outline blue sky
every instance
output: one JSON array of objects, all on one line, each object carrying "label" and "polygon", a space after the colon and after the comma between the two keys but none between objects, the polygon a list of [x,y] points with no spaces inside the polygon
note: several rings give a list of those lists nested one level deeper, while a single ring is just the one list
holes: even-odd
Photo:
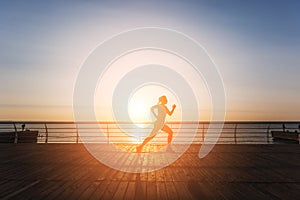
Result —
[{"label": "blue sky", "polygon": [[227,95],[228,120],[300,120],[300,78],[300,53],[300,1],[236,1],[214,0],[212,1],[47,1],[14,1],[0,2],[0,102],[0,119],[33,120],[43,120],[54,119],[57,114],[63,119],[70,119],[72,115],[72,96],[74,84],[82,63],[92,49],[103,40],[112,35],[128,29],[147,26],[154,26],[175,29],[192,37],[205,47],[217,64],[223,77]]}]

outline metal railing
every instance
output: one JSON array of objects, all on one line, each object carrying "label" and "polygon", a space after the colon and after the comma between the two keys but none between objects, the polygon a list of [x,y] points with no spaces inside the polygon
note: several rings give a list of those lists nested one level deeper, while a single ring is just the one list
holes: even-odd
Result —
[{"label": "metal railing", "polygon": [[[152,131],[151,123],[142,123],[134,124],[126,122],[63,122],[41,121],[29,121],[25,122],[17,121],[0,121],[0,139],[9,133],[14,134],[14,143],[18,143],[18,139],[17,134],[25,130],[38,131],[37,139],[37,143],[75,143],[88,142],[107,143],[111,142],[118,143],[138,143]],[[300,122],[225,122],[220,136],[218,140],[218,144],[239,144],[252,143],[259,144],[274,143],[273,139],[271,135],[271,131],[288,131],[293,132],[300,131]],[[202,144],[206,136],[206,142],[213,142],[219,134],[213,129],[208,132],[207,131],[211,123],[207,122],[168,122],[167,124],[170,126],[174,133],[175,141],[179,143],[184,142],[194,136],[193,143]],[[158,134],[153,140],[154,143],[166,142],[167,134]],[[216,124],[219,122],[212,122]]]}]

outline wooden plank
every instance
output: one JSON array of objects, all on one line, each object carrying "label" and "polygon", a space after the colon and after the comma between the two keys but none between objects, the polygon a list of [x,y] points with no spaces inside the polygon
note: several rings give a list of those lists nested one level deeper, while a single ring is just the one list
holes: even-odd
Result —
[{"label": "wooden plank", "polygon": [[8,196],[16,191],[20,190],[25,187],[30,183],[29,181],[19,180],[10,180],[5,183],[5,184],[1,186],[1,190],[0,197],[1,199],[6,197],[7,196]]},{"label": "wooden plank", "polygon": [[[95,178],[95,177],[94,173],[91,173],[92,170],[88,168],[87,168],[84,170],[80,169],[80,174],[81,178],[76,180],[74,180],[73,185],[72,183],[71,187],[68,187],[66,192],[65,192],[59,195],[62,196],[67,196],[68,193],[71,193],[71,194],[69,198],[74,198],[82,195],[89,187],[93,187],[95,185],[93,185]],[[94,188],[90,189],[93,191]],[[71,192],[69,190],[70,190],[71,188]],[[86,194],[89,195],[91,194]],[[98,169],[97,167],[96,169]],[[77,173],[79,173],[78,171]]]},{"label": "wooden plank", "polygon": [[110,182],[105,191],[102,197],[100,198],[105,199],[112,199],[116,192],[116,190],[118,187],[120,183],[119,181],[110,181]]},{"label": "wooden plank", "polygon": [[118,186],[118,188],[117,188],[113,197],[113,199],[117,200],[122,199],[123,199],[123,198],[125,194],[127,189],[128,183],[127,181],[121,181]]},{"label": "wooden plank", "polygon": [[66,186],[66,184],[64,184],[68,181],[46,181],[46,183],[42,182],[39,187],[37,192],[33,192],[36,194],[35,199],[37,200],[41,199],[40,200],[54,199],[58,198],[58,195],[63,191]]},{"label": "wooden plank", "polygon": [[98,186],[91,196],[90,195],[90,199],[104,199],[103,196],[103,195],[111,182],[110,180],[106,180],[102,181],[99,181],[99,185]]},{"label": "wooden plank", "polygon": [[78,199],[90,199],[90,198],[94,192],[95,192],[98,187],[99,183],[99,181],[94,181],[92,182],[86,182],[89,183],[85,186],[87,186],[79,196],[78,194]]},{"label": "wooden plank", "polygon": [[156,181],[147,181],[146,195],[147,199],[148,200],[155,199],[153,200],[157,199],[157,188]]},{"label": "wooden plank", "polygon": [[33,182],[32,182],[19,189],[14,191],[7,195],[3,197],[2,196],[2,200],[5,200],[10,199],[16,196],[24,191],[25,191],[31,187],[32,187],[40,182],[41,181],[35,181]]},{"label": "wooden plank", "polygon": [[156,181],[156,172],[155,171],[152,171],[147,173],[148,174],[147,179],[147,181],[153,182],[151,181]]},{"label": "wooden plank", "polygon": [[[42,145],[21,144],[15,145],[0,144],[1,153],[0,158],[0,198],[7,197],[25,199],[61,199],[66,198],[79,199],[109,199],[113,198],[138,199],[196,199],[205,197],[215,199],[263,198],[296,199],[300,194],[300,145],[216,145],[212,152],[205,158],[199,159],[197,155],[200,145],[194,145],[176,161],[169,166],[157,171],[138,174],[126,173],[112,169],[100,163],[87,151],[83,145],[56,144]],[[166,157],[162,155],[158,160],[145,160],[143,164],[160,164]],[[120,164],[129,164],[129,159],[125,156],[117,158]],[[152,144],[147,147],[149,151],[156,150],[156,146]],[[25,187],[38,180],[38,183],[27,188]],[[123,147],[132,150],[132,144]],[[99,150],[105,149],[99,146]]]},{"label": "wooden plank", "polygon": [[295,183],[264,183],[254,184],[253,182],[252,187],[261,192],[269,196],[270,198],[275,199],[298,199],[299,197],[300,185],[299,183],[293,184]]},{"label": "wooden plank", "polygon": [[[176,188],[173,181],[166,181],[165,184],[166,185],[167,199],[178,199],[178,195],[176,189]],[[178,192],[180,192],[179,190]]]},{"label": "wooden plank", "polygon": [[62,184],[61,182],[53,181],[40,181],[40,183],[32,187],[25,191],[14,197],[16,199],[30,199],[32,198],[32,194],[35,194],[34,199],[41,199],[45,200],[47,199],[51,199],[51,196],[56,189],[59,188],[60,184]]},{"label": "wooden plank", "polygon": [[135,198],[136,200],[145,199],[147,198],[147,182],[143,181],[137,180],[135,184]]},{"label": "wooden plank", "polygon": [[178,181],[174,181],[174,185],[177,191],[181,191],[177,193],[178,195],[178,199],[183,199],[187,200],[192,199],[194,198],[192,196],[187,188],[187,184],[186,182]]},{"label": "wooden plank", "polygon": [[166,186],[164,181],[158,181],[156,182],[157,190],[157,197],[158,199],[167,200],[168,198],[167,192],[165,191],[167,191]]},{"label": "wooden plank", "polygon": [[[127,189],[123,197],[125,199],[132,200],[137,199],[135,198],[136,194],[136,183],[133,181],[132,181],[128,182],[128,184]],[[137,198],[139,199],[146,199],[144,198]]]}]

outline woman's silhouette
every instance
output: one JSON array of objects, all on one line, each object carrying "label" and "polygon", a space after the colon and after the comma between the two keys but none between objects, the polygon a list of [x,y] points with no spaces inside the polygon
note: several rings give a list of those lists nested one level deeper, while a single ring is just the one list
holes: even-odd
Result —
[{"label": "woman's silhouette", "polygon": [[[173,113],[176,107],[176,105],[174,104],[171,111],[167,108],[166,104],[168,103],[166,96],[163,96],[159,97],[159,101],[158,104],[151,107],[151,111],[153,115],[154,115],[156,119],[154,123],[154,127],[152,131],[148,137],[146,138],[145,139],[142,144],[137,147],[137,152],[141,152],[144,145],[148,143],[151,139],[155,137],[159,130],[162,130],[168,133],[168,144],[170,144],[172,140],[173,135],[173,131],[165,124],[166,113],[167,114],[171,116]],[[157,112],[154,111],[157,110]]]}]

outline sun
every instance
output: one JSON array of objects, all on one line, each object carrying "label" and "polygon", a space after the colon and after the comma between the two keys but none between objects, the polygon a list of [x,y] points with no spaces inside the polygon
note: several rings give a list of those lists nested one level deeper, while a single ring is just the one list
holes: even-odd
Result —
[{"label": "sun", "polygon": [[128,113],[132,122],[138,126],[141,127],[145,127],[145,122],[147,123],[151,121],[150,112],[150,108],[153,104],[153,103],[143,96],[143,92],[141,91],[137,92],[130,98],[128,105]]},{"label": "sun", "polygon": [[158,98],[163,95],[165,95],[168,97],[170,104],[175,104],[178,106],[176,112],[176,114],[171,118],[176,119],[181,119],[181,108],[180,103],[178,99],[174,93],[167,88],[160,85],[156,85],[148,84],[150,85],[145,85],[133,91],[129,99],[128,104],[128,112],[130,119],[132,123],[139,127],[145,127],[149,125],[149,123],[153,122],[155,119],[153,115],[150,110],[150,108],[154,105],[158,103]]},{"label": "sun", "polygon": [[147,120],[147,116],[145,115],[147,112],[146,107],[147,109],[147,105],[141,101],[135,100],[135,102],[130,104],[129,108],[130,116],[132,116],[133,120],[134,121],[138,121],[142,122]]}]

